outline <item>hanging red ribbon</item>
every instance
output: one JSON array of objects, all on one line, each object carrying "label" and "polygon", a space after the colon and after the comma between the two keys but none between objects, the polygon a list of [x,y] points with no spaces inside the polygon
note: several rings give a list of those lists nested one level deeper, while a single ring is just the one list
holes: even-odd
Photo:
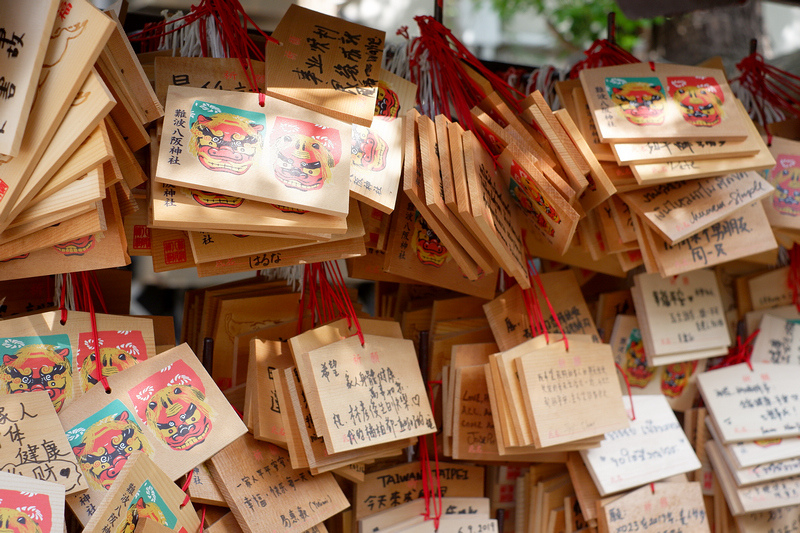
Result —
[{"label": "hanging red ribbon", "polygon": [[185,482],[181,488],[181,490],[185,493],[185,497],[183,501],[180,506],[180,509],[184,507],[188,504],[190,500],[190,496],[188,492],[189,487],[194,475],[194,468],[188,472]]},{"label": "hanging red ribbon", "polygon": [[[732,85],[737,84],[751,95],[749,103],[745,97],[745,105],[750,104],[750,116],[756,115],[755,119],[764,127],[768,137],[768,144],[771,145],[772,137],[768,127],[774,118],[781,120],[778,116],[793,115],[800,118],[800,76],[795,75],[767,64],[762,55],[754,51],[736,65],[739,75],[730,80]],[[768,107],[773,111],[773,117],[768,116]]]},{"label": "hanging red ribbon", "polygon": [[[425,511],[424,515],[426,520],[434,519],[434,528],[438,529],[440,519],[442,515],[442,496],[440,468],[438,458],[438,450],[437,435],[434,431],[432,437],[434,464],[434,476],[431,480],[431,473],[430,456],[427,443],[427,436],[421,436],[419,441],[420,453],[420,460],[423,488],[423,492],[425,503]],[[428,381],[428,387],[431,405],[434,405],[434,401],[433,384],[441,385],[442,381]],[[438,501],[434,501],[434,496]]]},{"label": "hanging red ribbon", "polygon": [[736,345],[729,348],[728,355],[724,356],[721,361],[714,365],[707,368],[707,370],[714,370],[720,368],[746,363],[751,371],[753,370],[751,358],[755,340],[760,330],[756,330],[742,342],[741,336],[737,334]]},{"label": "hanging red ribbon", "polygon": [[597,39],[584,53],[587,57],[576,63],[569,72],[569,78],[573,79],[577,78],[580,71],[586,69],[628,64],[639,63],[640,60],[625,50],[607,39]]},{"label": "hanging red ribbon", "polygon": [[[99,381],[103,386],[106,392],[110,394],[111,390],[107,379],[103,373],[103,367],[100,354],[100,346],[94,305],[94,301],[92,297],[92,282],[89,273],[84,271],[79,273],[80,284],[82,295],[81,302],[82,306],[78,306],[78,308],[89,312],[92,330],[92,338],[95,354],[95,363]],[[98,299],[105,310],[105,304],[102,298],[102,293],[98,292]],[[93,286],[99,289],[99,282]],[[73,282],[73,286],[79,285]]]},{"label": "hanging red ribbon", "polygon": [[[536,284],[544,299],[550,313],[557,327],[563,338],[565,344],[565,348],[568,352],[569,346],[567,336],[553,307],[546,292],[540,276],[532,260],[528,260],[527,263],[529,279],[531,280],[531,285]],[[547,336],[546,338],[549,344],[549,339]]]}]

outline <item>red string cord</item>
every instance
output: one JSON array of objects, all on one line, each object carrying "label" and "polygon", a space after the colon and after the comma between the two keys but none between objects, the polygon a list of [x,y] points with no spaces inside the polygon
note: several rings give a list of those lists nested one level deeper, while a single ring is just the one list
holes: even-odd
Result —
[{"label": "red string cord", "polygon": [[544,299],[550,313],[555,322],[558,329],[562,335],[565,345],[566,351],[569,351],[569,346],[567,336],[553,307],[546,292],[540,276],[532,260],[527,261],[529,277],[538,287]]},{"label": "red string cord", "polygon": [[[438,506],[434,499],[432,487],[434,481],[431,477],[430,458],[426,435],[421,436],[419,443],[420,449],[423,490],[425,502],[425,511],[424,515],[426,520],[434,519],[434,528],[438,530],[440,519],[443,513],[440,468],[438,458],[438,444],[436,431],[432,435],[433,446],[436,498],[438,498]],[[431,405],[434,404],[433,384],[437,384],[441,385],[442,381],[428,381],[428,387]],[[430,509],[433,508],[433,517]]]},{"label": "red string cord", "polygon": [[194,474],[194,468],[187,473],[186,479],[181,489],[185,493],[185,497],[183,501],[180,506],[182,508],[188,504],[190,500],[190,496],[188,492],[189,487]]},{"label": "red string cord", "polygon": [[338,262],[334,261],[331,266],[331,271],[334,272],[334,265],[335,267],[334,284],[338,289],[340,293],[342,301],[344,302],[347,314],[351,317],[356,329],[362,348],[365,344],[364,335],[353,304],[347,292],[347,288],[340,268]]},{"label": "red string cord", "polygon": [[625,383],[630,401],[631,410],[631,414],[632,420],[636,419],[634,410],[634,406],[631,388],[628,377],[627,376],[622,368],[619,363],[615,362],[615,366],[622,376]]},{"label": "red string cord", "polygon": [[61,312],[61,317],[60,321],[61,325],[66,325],[68,316],[68,311],[66,305],[66,296],[68,280],[67,274],[60,274],[62,282],[61,285],[60,303],[59,307]]},{"label": "red string cord", "polygon": [[204,527],[206,516],[207,507],[206,504],[203,504],[201,514],[200,524],[198,528],[198,533],[202,533],[204,529]]},{"label": "red string cord", "polygon": [[598,39],[584,52],[586,58],[576,63],[569,72],[569,78],[573,79],[577,78],[580,71],[586,69],[635,63],[640,63],[639,59],[617,45],[606,39]]},{"label": "red string cord", "polygon": [[751,357],[754,345],[754,342],[760,331],[756,330],[751,334],[742,342],[741,336],[737,334],[736,345],[729,348],[728,355],[724,356],[721,361],[714,365],[707,368],[708,371],[743,363],[747,364],[748,368],[752,371],[753,369],[751,361]]},{"label": "red string cord", "polygon": [[758,117],[768,136],[768,145],[772,143],[772,136],[769,130],[767,116],[765,112],[766,104],[781,112],[786,113],[800,117],[800,108],[796,107],[800,99],[800,76],[795,75],[767,64],[761,54],[753,52],[739,62],[736,66],[740,73],[737,77],[731,79],[731,84],[736,82],[753,96],[753,104],[756,109]]},{"label": "red string cord", "polygon": [[103,368],[100,353],[100,347],[94,303],[92,298],[90,286],[89,276],[87,272],[81,272],[81,284],[83,289],[84,301],[90,316],[92,331],[92,339],[94,344],[96,369],[98,374],[98,380],[104,387],[106,393],[110,393],[111,391],[107,378],[103,375]]}]

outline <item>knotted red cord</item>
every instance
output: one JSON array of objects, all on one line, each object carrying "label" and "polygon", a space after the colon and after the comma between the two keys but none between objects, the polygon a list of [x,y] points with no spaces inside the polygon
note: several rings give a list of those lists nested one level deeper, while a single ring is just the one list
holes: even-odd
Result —
[{"label": "knotted red cord", "polygon": [[[438,503],[434,501],[431,488],[434,480],[430,479],[430,459],[426,435],[421,436],[419,441],[420,451],[420,462],[425,503],[425,511],[424,516],[426,520],[434,519],[434,528],[438,529],[441,516],[443,512],[440,470],[438,458],[438,445],[435,431],[432,436],[435,471],[435,486]],[[433,384],[441,385],[442,381],[428,381],[428,387],[431,405],[434,404]],[[435,513],[431,517],[431,510],[432,506]]]},{"label": "knotted red cord", "polygon": [[66,305],[66,297],[68,278],[67,274],[60,274],[62,282],[61,285],[60,303],[59,307],[61,312],[61,316],[60,321],[61,325],[66,325],[68,316],[68,311]]},{"label": "knotted red cord", "polygon": [[707,368],[707,370],[713,370],[725,367],[732,366],[743,363],[747,364],[748,368],[752,371],[753,369],[751,361],[751,357],[755,340],[760,330],[756,330],[742,342],[741,335],[737,335],[736,344],[729,348],[728,355],[724,356],[721,361],[714,365]]},{"label": "knotted red cord", "polygon": [[[494,90],[517,112],[521,111],[517,99],[525,97],[522,93],[509,85],[501,78],[489,70],[460,42],[454,37],[450,30],[430,16],[416,16],[415,21],[419,24],[420,36],[412,43],[409,61],[409,69],[412,81],[418,84],[425,75],[430,77],[433,101],[429,103],[420,101],[419,94],[417,99],[425,113],[432,117],[442,113],[451,120],[457,119],[465,129],[474,129],[470,110],[487,96],[481,87],[468,74],[463,63],[467,64],[488,80]],[[428,73],[424,73],[426,68],[430,69]]]},{"label": "knotted red cord", "polygon": [[549,344],[549,335],[541,308],[536,295],[535,286],[531,283],[531,289],[522,289],[522,294],[531,329],[532,338],[544,334],[546,343]]},{"label": "knotted red cord", "polygon": [[93,299],[91,293],[91,285],[88,273],[84,271],[80,273],[81,285],[83,290],[84,302],[86,306],[85,310],[89,312],[92,330],[92,340],[94,344],[96,369],[98,374],[98,380],[104,387],[106,393],[110,393],[111,391],[107,378],[103,375],[103,368],[101,359],[99,337]]},{"label": "knotted red cord", "polygon": [[736,65],[739,75],[731,79],[731,84],[737,84],[752,96],[751,104],[754,108],[749,109],[751,118],[756,113],[756,118],[766,131],[768,138],[768,144],[771,145],[772,137],[768,127],[771,122],[767,116],[766,109],[767,105],[783,115],[790,114],[800,118],[800,110],[797,106],[800,101],[800,77],[770,65],[766,63],[762,55],[754,51]]},{"label": "knotted red cord", "polygon": [[562,335],[565,345],[565,351],[569,350],[568,340],[564,330],[544,288],[541,278],[532,260],[527,261],[529,278],[534,282],[535,282],[541,292],[550,313],[555,322],[557,327]]},{"label": "knotted red cord", "polygon": [[639,63],[640,60],[625,50],[607,39],[597,39],[584,53],[587,57],[577,63],[569,70],[569,78],[573,79],[577,78],[580,71],[585,69],[628,64]]}]

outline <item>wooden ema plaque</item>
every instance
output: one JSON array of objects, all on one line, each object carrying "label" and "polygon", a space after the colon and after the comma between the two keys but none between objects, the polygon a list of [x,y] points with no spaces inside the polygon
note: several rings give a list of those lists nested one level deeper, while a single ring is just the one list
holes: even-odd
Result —
[{"label": "wooden ema plaque", "polygon": [[800,508],[796,507],[788,507],[784,508],[777,508],[767,511],[752,513],[736,517],[736,525],[739,531],[743,533],[763,533],[794,528],[793,524],[800,520]]},{"label": "wooden ema plaque", "polygon": [[[18,154],[0,167],[0,190],[4,190],[0,210],[0,230],[4,229],[10,221],[9,215],[19,195],[69,108],[100,52],[113,30],[114,23],[85,0],[78,0],[57,13],[36,89],[37,98],[30,110]],[[10,27],[12,40],[16,28]]]},{"label": "wooden ema plaque", "polygon": [[[545,327],[550,334],[557,335],[561,333],[555,319],[557,319],[568,335],[578,334],[591,336],[600,339],[597,330],[574,273],[570,270],[541,273],[542,284],[547,288],[547,294],[556,316],[551,315],[544,298],[537,289],[536,296],[545,317]],[[493,300],[484,304],[483,308],[500,351],[506,351],[532,338],[527,312],[525,308],[522,291],[518,286],[514,286]]]},{"label": "wooden ema plaque", "polygon": [[715,474],[715,478],[719,483],[731,513],[736,516],[783,507],[797,506],[800,502],[800,475],[780,480],[764,482],[744,487],[738,487],[733,476],[721,456],[718,442],[709,439],[706,443],[706,450]]},{"label": "wooden ema plaque", "polygon": [[726,321],[723,317],[723,307],[715,275],[711,270],[699,270],[664,280],[657,274],[638,274],[632,293],[648,360],[659,365],[661,356],[673,356],[670,362],[679,362],[726,353],[730,342]]},{"label": "wooden ema plaque", "polygon": [[293,5],[287,11],[271,35],[282,44],[268,43],[266,49],[266,76],[267,94],[339,119],[366,127],[370,126],[379,92],[380,67],[382,63],[385,33],[338,18]]},{"label": "wooden ema plaque", "polygon": [[[155,181],[228,195],[233,195],[342,217],[348,212],[349,180],[351,125],[277,99],[269,99],[264,107],[259,106],[259,96],[254,94],[170,86],[164,113],[169,123],[162,136]],[[242,141],[226,140],[227,135],[243,136]]]},{"label": "wooden ema plaque", "polygon": [[649,141],[694,140],[744,140],[748,119],[738,106],[723,73],[717,69],[712,69],[680,65],[639,63],[583,70],[579,76],[602,141],[640,141],[645,136]]},{"label": "wooden ema plaque", "polygon": [[639,325],[635,316],[620,314],[615,319],[609,343],[612,348],[615,360],[623,371],[619,376],[620,387],[624,390],[626,379],[633,395],[652,394],[665,394],[673,411],[684,412],[691,408],[697,393],[697,375],[705,370],[707,363],[705,359],[660,366],[652,366],[647,363]]},{"label": "wooden ema plaque", "polygon": [[313,350],[302,356],[305,366],[310,372],[300,371],[315,427],[322,435],[329,453],[335,453],[427,434],[437,430],[417,361],[416,353],[410,340],[364,335],[365,343],[362,347],[358,337],[353,337]]},{"label": "wooden ema plaque", "polygon": [[756,155],[761,149],[760,143],[748,136],[745,141],[684,141],[629,143],[615,143],[609,145],[617,162],[622,165],[629,164],[642,164],[672,161],[702,160],[709,159],[724,159],[730,157],[742,157]]},{"label": "wooden ema plaque", "polygon": [[[599,447],[579,451],[601,495],[605,496],[672,476],[699,469],[700,464],[686,436],[663,395],[641,395],[632,399],[635,416],[628,428],[607,433]],[[630,412],[631,401],[626,395],[623,399],[626,411]]]},{"label": "wooden ema plaque", "polygon": [[[155,81],[155,93],[158,100],[163,105],[166,101],[169,85],[177,85],[198,88],[212,88],[216,90],[246,92],[252,91],[248,83],[248,77],[239,58],[186,57],[159,56],[154,59]],[[263,62],[252,61],[253,71],[258,88],[263,92],[265,67]]]},{"label": "wooden ema plaque", "polygon": [[466,132],[462,139],[464,147],[465,164],[474,232],[490,251],[501,266],[514,277],[522,288],[527,289],[530,285],[525,257],[525,252],[518,220],[518,210],[511,199],[508,187],[504,185],[494,166],[491,156],[470,132]]},{"label": "wooden ema plaque", "polygon": [[58,422],[58,417],[46,391],[41,390],[24,394],[0,396],[0,452],[0,470],[11,473],[63,485],[67,495],[87,490],[87,482],[71,448]]},{"label": "wooden ema plaque", "polygon": [[182,505],[185,495],[178,487],[145,453],[135,452],[121,471],[118,480],[111,488],[84,529],[85,532],[126,531],[136,527],[139,519],[149,518],[173,530],[190,533],[200,528],[200,521],[191,504]]},{"label": "wooden ema plaque", "polygon": [[[422,468],[419,460],[385,469],[377,470],[366,475],[364,482],[356,483],[353,499],[353,507],[356,521],[384,510],[397,507],[404,503],[424,498],[422,478]],[[443,497],[483,497],[485,472],[484,467],[439,461],[439,477]]]},{"label": "wooden ema plaque", "polygon": [[50,0],[41,6],[42,10],[35,14],[22,5],[9,2],[4,7],[4,30],[3,43],[7,53],[0,57],[0,71],[4,72],[3,100],[0,104],[0,118],[3,122],[0,132],[0,154],[13,157],[18,154],[24,132],[36,91],[33,87],[38,80],[48,45],[58,2],[54,0]]},{"label": "wooden ema plaque", "polygon": [[209,463],[211,473],[240,525],[246,533],[281,530],[291,533],[304,531],[347,508],[349,504],[331,473],[325,473],[314,476],[307,470],[296,470],[291,467],[287,451],[274,445],[257,441],[249,434],[245,434],[215,455]]},{"label": "wooden ema plaque", "polygon": [[[483,273],[473,256],[451,231],[449,227],[433,213],[427,204],[426,176],[429,183],[433,180],[433,174],[438,171],[438,158],[430,157],[431,146],[422,146],[423,136],[426,141],[430,141],[430,133],[426,127],[430,124],[423,119],[415,109],[408,114],[405,129],[405,153],[403,177],[403,191],[411,201],[435,234],[436,240],[440,240],[452,258],[458,265],[465,276],[472,281],[479,279]],[[420,122],[426,131],[422,134],[419,133]],[[434,195],[436,192],[430,184],[427,187]],[[434,159],[436,159],[437,168],[431,168]],[[473,245],[472,249],[477,250]]]},{"label": "wooden ema plaque", "polygon": [[759,328],[759,333],[754,342],[751,357],[751,362],[756,363],[800,365],[800,322],[766,314],[762,318]]},{"label": "wooden ema plaque", "polygon": [[[28,372],[38,375],[56,410],[60,412],[100,380],[96,365],[90,313],[69,311],[65,325],[60,323],[61,312],[49,312],[4,320],[0,324],[0,347],[3,359],[0,395],[22,393],[35,391],[38,383],[15,382],[13,375]],[[103,375],[107,377],[146,359],[155,354],[153,320],[145,318],[97,314],[96,319],[99,340],[101,344],[100,356]]]},{"label": "wooden ema plaque", "polygon": [[769,150],[776,161],[775,165],[767,172],[765,177],[775,188],[775,193],[772,197],[762,200],[771,226],[795,229],[800,228],[800,205],[797,204],[798,198],[797,176],[800,171],[800,142],[778,137],[773,137]]},{"label": "wooden ema plaque", "polygon": [[[8,528],[20,527],[19,531],[40,531],[44,533],[60,533],[66,530],[64,523],[64,486],[60,484],[49,482],[4,472],[0,472],[0,483],[3,487],[0,491],[0,514]],[[16,527],[15,522],[22,525]]]},{"label": "wooden ema plaque", "polygon": [[752,203],[771,194],[775,190],[770,184],[755,172],[736,172],[725,176],[665,184],[620,194],[621,199],[640,215],[647,224],[671,245],[681,241],[707,227],[720,221]]},{"label": "wooden ema plaque", "polygon": [[628,427],[627,415],[621,405],[621,392],[615,379],[616,373],[613,356],[609,345],[571,341],[567,350],[564,343],[557,341],[515,360],[534,440],[536,447],[546,447],[588,438]]},{"label": "wooden ema plaque", "polygon": [[701,394],[716,425],[722,443],[789,437],[800,435],[800,426],[791,414],[797,407],[797,394],[791,388],[790,384],[800,372],[800,368],[792,365],[754,364],[752,372],[745,363],[704,373],[697,377]]},{"label": "wooden ema plaque", "polygon": [[580,217],[576,210],[565,200],[536,167],[529,155],[517,149],[513,144],[501,153],[497,161],[502,176],[509,185],[510,194],[527,218],[530,226],[557,250],[563,253],[569,247]]},{"label": "wooden ema plaque", "polygon": [[351,148],[350,191],[352,196],[362,202],[388,214],[393,211],[400,188],[400,183],[403,166],[403,122],[408,110],[413,108],[417,87],[412,83],[386,70],[381,69],[379,83],[378,97],[375,107],[375,116],[369,128],[358,125],[354,125]]},{"label": "wooden ema plaque", "polygon": [[704,505],[702,492],[699,482],[676,482],[674,483],[656,483],[631,492],[605,504],[601,503],[602,511],[600,518],[599,529],[611,533],[623,533],[636,524],[660,524],[656,527],[677,528],[686,533],[710,533],[709,519]]},{"label": "wooden ema plaque", "polygon": [[485,274],[475,281],[468,280],[451,256],[449,251],[442,243],[412,202],[404,194],[399,196],[395,212],[393,216],[385,257],[384,268],[386,272],[424,283],[487,299],[494,297],[498,273]]},{"label": "wooden ema plaque", "polygon": [[[492,256],[451,210],[447,208],[444,187],[443,167],[449,166],[449,143],[441,146],[437,137],[436,124],[428,116],[420,115],[417,119],[417,124],[422,175],[424,186],[424,198],[426,206],[432,216],[437,219],[464,249],[483,272],[492,272],[497,268],[497,264]],[[447,146],[447,152],[444,151]]]}]

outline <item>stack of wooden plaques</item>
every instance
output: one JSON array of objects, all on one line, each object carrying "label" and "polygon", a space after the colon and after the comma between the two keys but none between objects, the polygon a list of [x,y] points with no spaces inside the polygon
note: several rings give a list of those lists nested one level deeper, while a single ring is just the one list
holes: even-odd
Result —
[{"label": "stack of wooden plaques", "polygon": [[130,263],[121,217],[136,210],[131,191],[147,178],[133,153],[150,142],[145,126],[164,114],[114,12],[102,13],[85,0],[59,6],[58,1],[49,1],[33,12],[20,5],[7,14],[16,35],[24,36],[8,54],[10,62],[3,75],[16,87],[11,100],[4,100],[4,116],[9,118],[0,132],[3,162],[0,177],[0,280],[120,266]]},{"label": "stack of wooden plaques", "polygon": [[793,414],[797,409],[798,396],[796,392],[797,366],[786,361],[735,365],[698,376],[698,385],[710,415],[704,419],[713,438],[705,443],[706,451],[732,514],[737,516],[800,504],[800,449],[798,445],[800,433]]}]

